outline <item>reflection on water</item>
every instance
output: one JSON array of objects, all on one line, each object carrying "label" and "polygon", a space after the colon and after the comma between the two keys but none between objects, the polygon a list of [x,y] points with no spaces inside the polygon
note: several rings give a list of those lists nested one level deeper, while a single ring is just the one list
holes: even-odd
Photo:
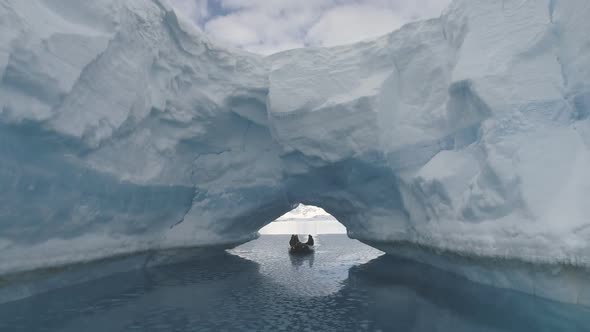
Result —
[{"label": "reflection on water", "polygon": [[0,306],[0,331],[277,331],[286,330],[309,331],[558,331],[590,331],[590,310],[584,307],[561,304],[510,291],[501,290],[473,283],[449,273],[421,264],[380,255],[378,251],[342,236],[321,236],[314,255],[293,257],[287,254],[288,236],[263,236],[258,240],[217,255],[196,258],[172,265],[122,273],[90,282],[57,290]]},{"label": "reflection on water", "polygon": [[295,267],[299,267],[303,265],[305,263],[309,264],[309,268],[312,268],[313,266],[315,256],[315,252],[311,252],[313,253],[302,255],[289,255],[290,260],[292,265]]},{"label": "reflection on water", "polygon": [[374,326],[387,330],[414,331],[590,331],[590,309],[574,305],[554,302],[522,293],[500,289],[471,282],[454,274],[422,264],[407,260],[399,259],[384,255],[368,263],[351,268],[347,285],[354,285],[351,290],[362,289],[366,291],[369,305],[365,307],[366,315],[373,315]]}]

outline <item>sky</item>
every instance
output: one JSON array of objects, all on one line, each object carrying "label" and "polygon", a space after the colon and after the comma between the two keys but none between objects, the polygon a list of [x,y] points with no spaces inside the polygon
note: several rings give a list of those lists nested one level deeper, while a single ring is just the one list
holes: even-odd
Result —
[{"label": "sky", "polygon": [[439,16],[451,0],[168,0],[178,13],[194,23],[212,39],[253,52],[266,55],[289,49],[310,46],[330,46],[346,44],[388,33],[411,21]]}]

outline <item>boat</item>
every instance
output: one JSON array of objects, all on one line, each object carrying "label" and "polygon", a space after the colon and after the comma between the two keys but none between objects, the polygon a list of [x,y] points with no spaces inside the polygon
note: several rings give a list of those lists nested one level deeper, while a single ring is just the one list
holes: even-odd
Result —
[{"label": "boat", "polygon": [[289,253],[295,255],[304,255],[313,253],[314,251],[313,247],[308,245],[302,244],[301,244],[294,247],[290,247],[289,249]]}]

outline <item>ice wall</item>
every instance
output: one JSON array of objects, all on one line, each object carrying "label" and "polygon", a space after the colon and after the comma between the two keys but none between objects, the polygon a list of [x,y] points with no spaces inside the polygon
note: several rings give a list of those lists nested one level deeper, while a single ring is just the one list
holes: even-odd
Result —
[{"label": "ice wall", "polygon": [[585,1],[456,0],[440,18],[410,24],[381,38],[348,46],[292,50],[265,58],[216,45],[176,15],[163,1],[0,0],[0,274],[145,250],[187,246],[229,245],[253,238],[259,228],[301,203],[320,206],[344,223],[351,236],[395,252],[396,244],[470,256],[590,266],[590,205],[586,203],[590,193],[590,34],[590,8]]},{"label": "ice wall", "polygon": [[228,244],[252,239],[257,229],[290,209],[291,205],[286,199],[277,145],[266,126],[267,65],[261,57],[217,46],[188,24],[179,21],[173,11],[158,1],[125,1],[105,0],[88,2],[55,0],[16,1],[0,1],[0,232],[0,274],[138,251],[183,246]]},{"label": "ice wall", "polygon": [[590,262],[590,208],[586,201],[590,193],[588,115],[590,36],[580,33],[587,25],[583,18],[590,10],[585,2],[547,1],[455,1],[440,18],[406,25],[398,31],[373,41],[327,49],[302,49],[271,56],[269,115],[274,135],[283,148],[288,179],[299,179],[289,188],[296,200],[322,206],[345,224],[353,237],[374,242],[412,244],[433,249],[478,256],[519,259],[547,263],[559,262],[587,266]]}]

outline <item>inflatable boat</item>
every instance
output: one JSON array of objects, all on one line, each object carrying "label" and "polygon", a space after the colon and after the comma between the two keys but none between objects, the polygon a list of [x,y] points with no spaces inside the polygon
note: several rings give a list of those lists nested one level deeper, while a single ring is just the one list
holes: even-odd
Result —
[{"label": "inflatable boat", "polygon": [[314,251],[313,247],[305,244],[301,244],[294,247],[290,247],[289,249],[289,253],[292,254],[297,255],[301,255],[310,254],[314,252]]}]

